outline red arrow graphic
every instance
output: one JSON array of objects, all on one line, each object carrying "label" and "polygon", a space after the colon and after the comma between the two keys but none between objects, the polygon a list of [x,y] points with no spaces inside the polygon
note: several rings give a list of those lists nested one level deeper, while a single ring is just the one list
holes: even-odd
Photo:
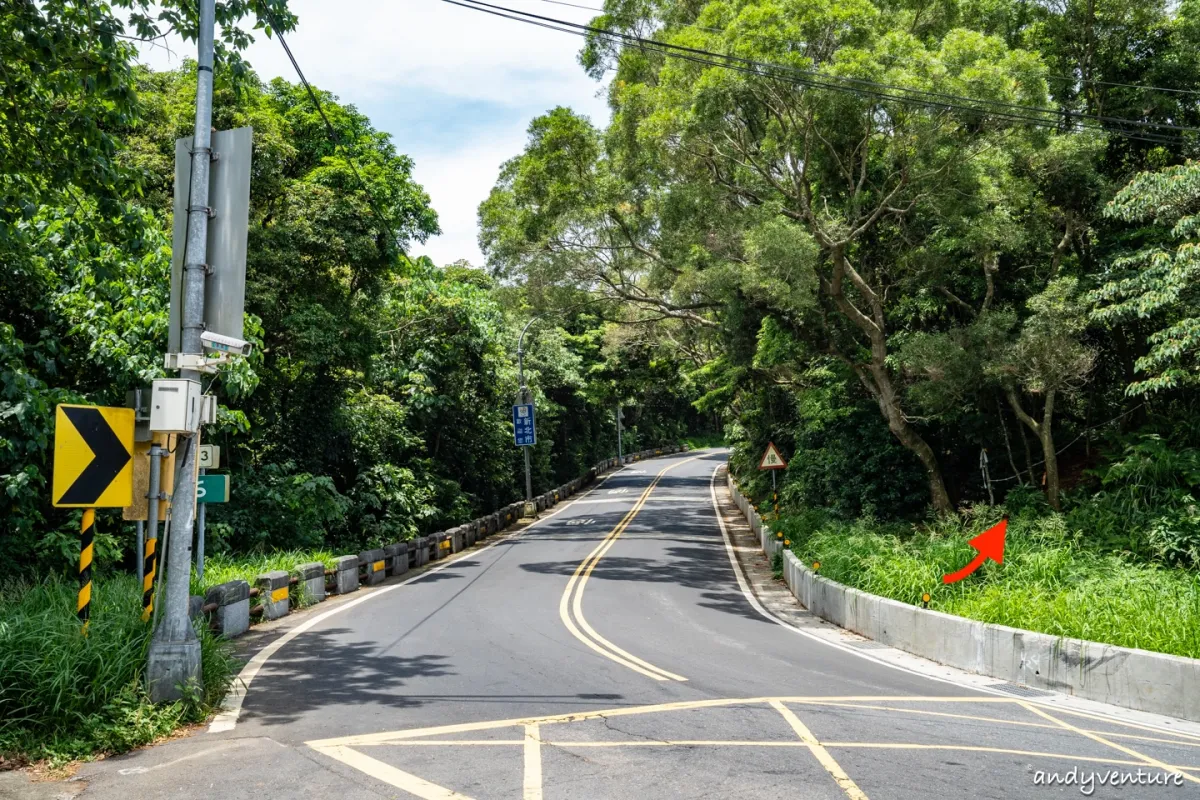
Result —
[{"label": "red arrow graphic", "polygon": [[988,558],[998,563],[1003,563],[1007,523],[1007,519],[1002,519],[999,523],[970,540],[969,545],[978,551],[977,556],[963,568],[957,571],[943,576],[943,584],[950,584],[961,580],[976,571]]}]

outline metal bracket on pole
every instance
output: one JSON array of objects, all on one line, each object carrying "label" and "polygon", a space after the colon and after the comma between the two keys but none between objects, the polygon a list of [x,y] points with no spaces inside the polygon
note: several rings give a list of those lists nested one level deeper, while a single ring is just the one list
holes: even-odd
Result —
[{"label": "metal bracket on pole", "polygon": [[230,363],[231,359],[228,354],[222,354],[211,356],[196,354],[170,353],[164,356],[164,368],[168,370],[193,370],[209,374],[217,374],[221,366]]}]

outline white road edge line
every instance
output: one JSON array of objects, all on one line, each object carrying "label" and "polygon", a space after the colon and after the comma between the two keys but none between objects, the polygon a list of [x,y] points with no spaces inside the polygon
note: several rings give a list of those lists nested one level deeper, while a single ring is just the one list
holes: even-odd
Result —
[{"label": "white road edge line", "polygon": [[266,662],[286,644],[330,617],[443,570],[467,556],[477,554],[497,544],[520,536],[542,522],[555,516],[599,489],[606,480],[624,471],[624,467],[603,476],[594,486],[549,514],[538,519],[526,527],[507,536],[500,536],[482,547],[466,550],[439,565],[399,583],[374,590],[365,595],[326,611],[298,625],[267,645],[250,659],[235,679],[232,687],[222,702],[223,710],[214,716],[207,729],[207,733],[220,733],[234,730],[239,719],[243,702],[251,684]]},{"label": "white road edge line", "polygon": [[[986,686],[926,673],[884,660],[803,630],[777,617],[762,606],[744,576],[730,535],[723,518],[716,491],[716,475],[728,462],[715,466],[710,481],[710,492],[713,508],[739,589],[753,608],[762,616],[796,634],[871,662],[919,677],[948,684],[963,689],[1011,699],[1054,710],[1070,712],[1074,710],[1068,706],[1015,697],[1011,694],[993,689]],[[1140,724],[1115,714],[1110,715],[1100,711],[1081,712],[1121,725]],[[1154,726],[1157,731],[1174,734],[1178,732],[1168,727]],[[944,668],[955,669],[944,665],[937,665]],[[989,676],[977,676],[985,679]]]}]

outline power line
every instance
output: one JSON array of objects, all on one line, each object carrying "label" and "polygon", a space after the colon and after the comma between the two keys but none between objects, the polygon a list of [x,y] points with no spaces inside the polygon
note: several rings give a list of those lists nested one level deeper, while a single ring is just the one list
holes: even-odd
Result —
[{"label": "power line", "polygon": [[[1099,80],[1066,75],[1059,75],[1047,73],[1024,72],[1016,74],[1040,76],[1048,79],[1067,83],[1137,89],[1147,91],[1173,93],[1200,97],[1200,90],[1193,90],[1147,85],[1141,85]],[[601,14],[607,14],[606,9],[558,0],[538,0],[541,2],[595,12]],[[753,31],[742,30],[737,33],[779,43],[787,43],[786,41],[770,35]],[[727,34],[726,29],[702,26],[691,22],[688,27],[712,33]]]},{"label": "power line", "polygon": [[[930,92],[825,74],[652,40],[630,34],[579,24],[473,0],[442,0],[454,5],[549,29],[581,36],[592,34],[666,56],[710,66],[716,66],[761,77],[773,77],[800,85],[952,110],[968,111],[1014,122],[1022,122],[1046,128],[1059,128],[1060,119],[997,110],[967,103],[1006,107],[1022,112],[1072,118],[1078,128],[1119,134],[1128,138],[1159,144],[1176,144],[1176,138],[1148,132],[1135,133],[1128,129],[1113,130],[1101,123],[1106,122],[1138,128],[1155,127],[1200,133],[1200,129],[1161,123],[1146,123],[1120,118],[1102,118],[1051,109]],[[829,82],[836,79],[864,87],[854,88]],[[884,90],[906,92],[904,95],[891,94]]]},{"label": "power line", "polygon": [[278,28],[274,31],[297,75],[305,88],[308,96],[325,125],[328,133],[335,146],[340,147],[347,152],[345,160],[358,181],[360,186],[366,197],[368,204],[382,227],[381,232],[387,240],[394,241],[396,228],[380,210],[366,182],[360,174],[338,132],[331,124],[315,91],[306,78],[282,34]]},{"label": "power line", "polygon": [[[840,81],[873,89],[905,92],[916,97],[899,97],[888,94],[885,99],[921,101],[926,97],[937,99],[936,105],[943,105],[942,100],[954,103],[983,103],[993,106],[1010,108],[1020,112],[1067,117],[1086,123],[1107,123],[1145,128],[1150,127],[1200,133],[1200,129],[1166,123],[1150,123],[1120,118],[1094,116],[1051,108],[1021,105],[1002,101],[992,101],[890,85],[862,79],[831,75],[814,71],[765,62],[643,38],[634,35],[542,16],[476,0],[467,0],[470,5],[506,12],[583,31],[617,38],[644,46],[648,45],[680,53],[686,53],[706,58],[719,58],[762,70],[790,72],[819,88],[842,88],[828,85],[828,81]],[[992,112],[988,109],[969,106],[969,110]],[[1043,120],[1057,128],[1058,120]],[[1102,126],[1098,128],[1093,124],[1089,127],[1104,130],[1111,130]]]}]

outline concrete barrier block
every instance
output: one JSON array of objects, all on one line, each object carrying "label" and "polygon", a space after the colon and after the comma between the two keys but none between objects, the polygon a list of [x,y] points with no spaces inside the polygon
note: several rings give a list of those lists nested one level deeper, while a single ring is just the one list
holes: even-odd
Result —
[{"label": "concrete barrier block", "polygon": [[940,612],[913,607],[915,612],[914,646],[922,648],[918,654],[938,662],[972,672],[981,672],[986,669],[983,659],[983,648],[982,623]]},{"label": "concrete barrier block", "polygon": [[451,546],[449,551],[451,554],[460,552],[467,546],[468,526],[463,525],[453,529],[449,532]]},{"label": "concrete barrier block", "polygon": [[318,562],[311,562],[297,566],[293,571],[298,579],[297,589],[299,593],[299,600],[306,604],[313,604],[323,602],[326,596],[325,571],[325,564]]},{"label": "concrete barrier block", "polygon": [[263,609],[262,619],[267,620],[278,619],[288,614],[290,605],[289,596],[289,587],[290,575],[282,570],[275,570],[259,575],[256,579],[256,586],[259,591],[258,598]]},{"label": "concrete barrier block", "polygon": [[477,540],[481,521],[477,519],[465,524],[462,528],[463,532],[463,545],[462,549],[468,548],[474,545]]},{"label": "concrete barrier block", "polygon": [[349,555],[335,558],[335,577],[336,591],[338,595],[354,592],[359,588],[358,576],[359,572],[359,560],[358,556]]},{"label": "concrete barrier block", "polygon": [[400,575],[406,573],[410,566],[409,542],[399,542],[385,547],[384,552],[388,573],[392,575]]},{"label": "concrete barrier block", "polygon": [[877,602],[877,640],[894,647],[907,650],[914,646],[916,626],[915,617],[916,608],[887,598],[880,598]]},{"label": "concrete barrier block", "polygon": [[856,597],[855,611],[851,623],[851,630],[865,637],[878,640],[879,634],[879,610],[878,597],[864,592],[857,592]]},{"label": "concrete barrier block", "polygon": [[426,565],[428,558],[428,544],[427,537],[423,536],[418,536],[408,542],[409,548],[408,552],[409,556],[409,568],[412,569]]},{"label": "concrete barrier block", "polygon": [[387,563],[383,549],[373,549],[359,553],[360,571],[364,584],[368,586],[376,585],[384,581],[386,577],[386,567]]},{"label": "concrete barrier block", "polygon": [[453,535],[451,531],[445,531],[436,535],[436,541],[435,546],[431,549],[431,553],[436,553],[436,559],[443,559],[452,554],[454,545],[453,540]]},{"label": "concrete barrier block", "polygon": [[1054,637],[1029,631],[1020,631],[1014,642],[1018,660],[1017,670],[1019,678],[1017,682],[1030,687],[1048,689],[1053,691],[1058,690],[1052,678],[1053,670],[1051,665],[1054,660],[1058,640]]},{"label": "concrete barrier block", "polygon": [[211,587],[206,591],[205,604],[216,603],[218,607],[213,615],[217,631],[226,638],[233,638],[248,631],[250,621],[249,584],[243,580],[235,580]]}]

